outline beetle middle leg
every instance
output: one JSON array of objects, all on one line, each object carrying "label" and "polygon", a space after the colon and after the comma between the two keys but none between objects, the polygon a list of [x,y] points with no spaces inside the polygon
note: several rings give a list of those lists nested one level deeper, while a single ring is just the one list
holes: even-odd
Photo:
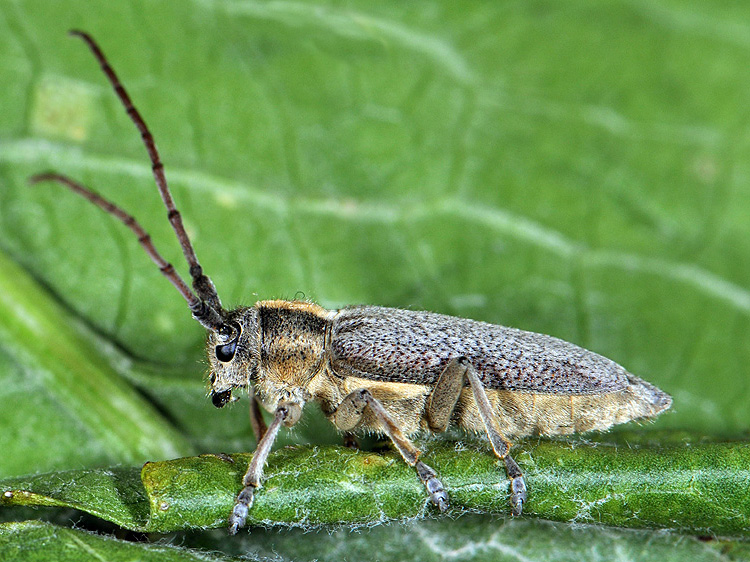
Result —
[{"label": "beetle middle leg", "polygon": [[360,389],[351,393],[344,398],[334,414],[334,422],[337,427],[345,431],[351,430],[358,424],[367,408],[375,415],[383,432],[389,437],[407,464],[415,468],[420,479],[429,493],[431,501],[442,511],[448,510],[448,496],[435,471],[430,467],[418,459],[420,452],[406,436],[380,402],[366,389]]},{"label": "beetle middle leg", "polygon": [[504,461],[508,477],[511,481],[510,500],[513,515],[521,515],[526,498],[526,487],[523,475],[518,465],[509,453],[511,444],[501,433],[495,416],[483,385],[470,361],[465,356],[451,360],[440,376],[428,399],[426,412],[428,424],[431,430],[437,432],[445,431],[461,392],[465,380],[468,381],[487,434],[496,456]]}]

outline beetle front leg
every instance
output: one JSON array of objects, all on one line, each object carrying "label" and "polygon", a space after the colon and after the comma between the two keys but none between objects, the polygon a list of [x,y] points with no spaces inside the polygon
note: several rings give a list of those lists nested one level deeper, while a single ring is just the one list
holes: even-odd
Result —
[{"label": "beetle front leg", "polygon": [[243,479],[243,489],[237,496],[233,510],[229,518],[229,534],[234,535],[245,523],[248,512],[254,502],[254,490],[261,487],[264,467],[280,428],[282,424],[289,426],[294,424],[299,418],[301,414],[301,407],[294,403],[282,403],[276,409],[273,421],[259,441],[247,471]]},{"label": "beetle front leg", "polygon": [[334,424],[340,429],[347,431],[351,430],[358,424],[367,408],[375,415],[383,432],[389,437],[407,464],[415,468],[420,479],[429,493],[431,501],[442,511],[446,511],[448,506],[448,496],[435,471],[430,467],[418,459],[420,452],[401,430],[379,401],[366,389],[360,389],[346,396],[336,410],[334,417]]},{"label": "beetle front leg", "polygon": [[498,427],[497,421],[483,385],[470,361],[464,357],[451,360],[440,376],[428,399],[426,412],[428,424],[433,431],[444,431],[447,427],[463,386],[464,380],[468,381],[489,439],[496,456],[504,461],[510,484],[510,501],[513,515],[521,515],[527,495],[525,481],[518,465],[509,453],[511,443],[503,437]]}]

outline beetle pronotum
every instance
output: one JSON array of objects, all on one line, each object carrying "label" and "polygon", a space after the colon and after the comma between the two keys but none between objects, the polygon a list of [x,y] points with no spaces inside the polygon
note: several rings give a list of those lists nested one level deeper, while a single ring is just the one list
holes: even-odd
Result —
[{"label": "beetle pronotum", "polygon": [[[421,454],[408,437],[420,431],[442,432],[452,424],[469,431],[487,434],[495,455],[504,462],[510,484],[511,513],[521,515],[527,492],[522,472],[511,456],[509,437],[564,434],[605,429],[620,423],[655,416],[671,406],[671,397],[610,360],[575,345],[550,336],[435,313],[367,306],[328,310],[308,301],[265,300],[248,307],[224,309],[212,281],[203,272],[168,187],[162,164],[151,133],[95,41],[85,32],[71,31],[86,42],[142,136],[152,164],[154,178],[189,267],[192,290],[156,249],[147,233],[130,214],[68,177],[51,172],[32,177],[31,182],[50,180],[64,185],[122,221],[137,237],[141,246],[187,302],[193,317],[206,328],[212,404],[220,408],[231,400],[234,389],[247,388],[251,393],[251,411],[258,444],[228,520],[232,535],[244,524],[256,490],[261,487],[265,463],[281,425],[292,426],[299,420],[305,402],[318,402],[327,418],[341,431],[372,431],[387,435],[406,463],[414,467],[430,498],[440,511],[448,509],[448,495],[434,470],[418,458]],[[264,425],[258,402],[274,417],[268,429]]]}]

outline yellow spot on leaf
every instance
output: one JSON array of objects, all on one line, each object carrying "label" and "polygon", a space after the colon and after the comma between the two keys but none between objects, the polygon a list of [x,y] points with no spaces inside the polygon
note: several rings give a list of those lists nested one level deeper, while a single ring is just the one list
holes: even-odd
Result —
[{"label": "yellow spot on leaf", "polygon": [[90,89],[80,83],[59,77],[46,77],[39,82],[35,90],[30,121],[30,128],[36,133],[47,136],[69,139],[78,142],[84,141],[88,137],[91,120],[91,111],[93,96]]},{"label": "yellow spot on leaf", "polygon": [[224,191],[220,191],[215,194],[215,199],[217,203],[222,207],[228,209],[233,209],[237,207],[237,199],[233,194]]}]

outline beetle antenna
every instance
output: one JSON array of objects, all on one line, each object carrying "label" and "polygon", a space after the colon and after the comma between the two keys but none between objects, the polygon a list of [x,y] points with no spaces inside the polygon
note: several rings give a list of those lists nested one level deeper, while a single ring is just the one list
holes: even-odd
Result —
[{"label": "beetle antenna", "polygon": [[[90,35],[80,30],[72,30],[68,33],[84,40],[99,63],[103,71],[123,105],[127,113],[139,131],[151,161],[153,175],[160,194],[168,213],[168,219],[176,235],[189,267],[193,288],[199,299],[217,312],[222,310],[221,303],[214,285],[210,278],[204,274],[188,235],[184,228],[181,216],[175,204],[167,183],[163,165],[153,137],[143,118],[133,104],[129,95],[98,45]],[[191,305],[191,310],[196,314]]]},{"label": "beetle antenna", "polygon": [[28,180],[33,184],[44,181],[53,181],[65,186],[74,192],[84,197],[104,211],[120,220],[124,224],[137,236],[138,242],[163,274],[181,294],[186,301],[195,318],[206,328],[213,331],[219,331],[224,325],[224,321],[220,312],[194,294],[189,287],[179,275],[172,264],[166,261],[153,244],[151,237],[134,217],[110,201],[64,175],[49,172],[36,175]]}]

